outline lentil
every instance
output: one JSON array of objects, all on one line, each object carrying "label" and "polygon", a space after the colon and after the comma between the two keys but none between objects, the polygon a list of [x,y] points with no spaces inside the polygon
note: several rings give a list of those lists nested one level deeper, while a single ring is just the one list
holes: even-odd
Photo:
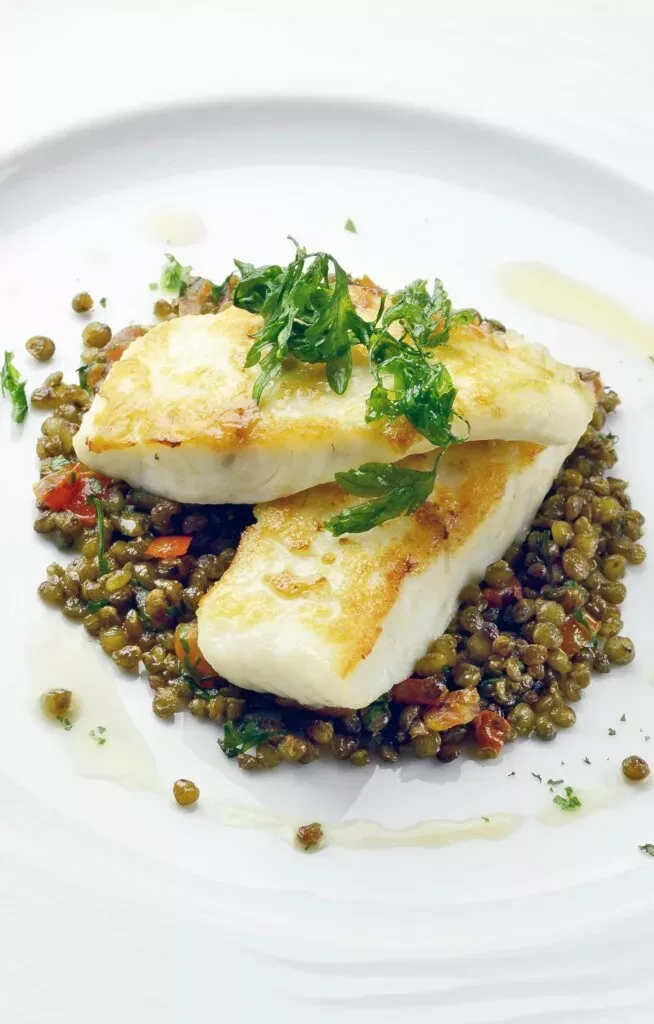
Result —
[{"label": "lentil", "polygon": [[188,806],[196,803],[199,797],[200,793],[199,789],[195,783],[186,779],[178,779],[173,786],[173,794],[176,801],[180,806]]}]

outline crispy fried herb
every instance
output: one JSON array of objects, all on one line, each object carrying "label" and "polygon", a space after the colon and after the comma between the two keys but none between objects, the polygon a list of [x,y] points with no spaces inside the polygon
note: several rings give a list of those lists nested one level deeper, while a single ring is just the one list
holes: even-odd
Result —
[{"label": "crispy fried herb", "polygon": [[13,353],[5,350],[4,361],[0,377],[0,387],[3,395],[8,395],[12,403],[12,419],[17,423],[21,423],[25,420],[28,410],[25,387],[27,382],[19,374],[13,363]]},{"label": "crispy fried herb", "polygon": [[164,266],[162,271],[160,284],[162,289],[177,292],[179,296],[183,296],[188,286],[192,268],[189,266],[183,267],[172,254],[165,254],[167,262]]},{"label": "crispy fried herb", "polygon": [[352,219],[348,218],[345,223],[344,228],[347,231],[351,233],[357,233],[357,229]]},{"label": "crispy fried herb", "polygon": [[238,727],[232,722],[225,723],[223,739],[218,742],[225,755],[231,759],[268,739],[271,734],[262,728],[254,721],[248,721]]},{"label": "crispy fried herb", "polygon": [[594,648],[598,648],[599,639],[597,633],[592,630],[582,609],[577,607],[572,613],[572,617],[583,626],[589,635]]},{"label": "crispy fried herb", "polygon": [[395,469],[372,463],[336,476],[345,491],[372,499],[367,502],[345,510],[325,523],[331,533],[364,532],[396,516],[411,514],[431,495],[440,455],[449,445],[467,438],[465,432],[455,435],[452,431],[456,390],[444,363],[433,360],[431,350],[447,342],[452,328],[479,318],[472,309],[453,313],[450,299],[438,279],[430,293],[424,280],[416,280],[394,296],[387,310],[385,294],[381,299],[376,319],[371,324],[356,313],[349,291],[349,278],[331,253],[309,253],[295,242],[296,256],[287,267],[272,265],[255,268],[252,264],[234,261],[241,277],[234,291],[234,305],[261,315],[264,321],[247,356],[246,367],[259,366],[261,371],[253,387],[253,397],[259,403],[266,388],[281,371],[288,355],[307,363],[324,363],[329,386],[338,394],[346,392],[352,372],[352,347],[365,345],[375,384],[367,402],[366,421],[405,419],[421,434],[441,450],[431,472]]},{"label": "crispy fried herb", "polygon": [[654,857],[654,843],[647,843],[639,846],[639,850],[652,857]]},{"label": "crispy fried herb", "polygon": [[565,797],[561,795],[558,795],[553,798],[553,803],[557,805],[562,811],[575,810],[582,805],[580,800],[574,793],[572,786],[565,786]]}]

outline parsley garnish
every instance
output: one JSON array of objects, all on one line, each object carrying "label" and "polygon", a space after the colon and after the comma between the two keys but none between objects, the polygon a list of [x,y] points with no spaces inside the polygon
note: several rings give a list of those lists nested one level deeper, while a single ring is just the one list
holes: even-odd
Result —
[{"label": "parsley garnish", "polygon": [[626,722],[626,715],[627,714],[623,713],[620,718],[620,722]]},{"label": "parsley garnish", "polygon": [[79,367],[78,366],[77,371],[80,385],[87,393],[92,394],[93,392],[87,380],[89,367],[87,365],[83,365]]},{"label": "parsley garnish", "polygon": [[562,779],[555,780],[553,779],[548,779],[547,781],[547,785],[552,787],[558,785],[563,784],[564,780]]},{"label": "parsley garnish", "polygon": [[344,228],[347,231],[351,233],[357,233],[357,229],[352,219],[348,218],[345,223]]},{"label": "parsley garnish", "polygon": [[488,823],[489,821],[490,823],[490,817],[484,816],[482,816],[482,820]]},{"label": "parsley garnish", "polygon": [[581,608],[577,608],[572,613],[572,617],[583,626],[590,636],[593,647],[597,648],[599,642],[597,633],[592,630]]},{"label": "parsley garnish", "polygon": [[562,810],[574,810],[581,806],[581,802],[574,792],[572,786],[565,786],[565,797],[561,795],[558,795],[553,798],[553,803],[557,805]]},{"label": "parsley garnish", "polygon": [[611,736],[615,736],[616,734],[616,730],[612,728],[609,728],[608,731],[608,735]]},{"label": "parsley garnish", "polygon": [[507,775],[509,776],[507,777],[512,777],[516,775],[516,773],[517,772],[513,771]]},{"label": "parsley garnish", "polygon": [[541,784],[542,782],[542,776],[539,774],[531,772],[532,776],[537,779]]},{"label": "parsley garnish", "polygon": [[28,410],[25,387],[26,382],[19,374],[13,363],[13,353],[5,350],[3,366],[0,377],[0,386],[3,395],[7,395],[11,398],[12,406],[12,419],[17,423],[21,423],[25,420]]},{"label": "parsley garnish", "polygon": [[218,285],[214,284],[212,286],[211,299],[213,303],[217,305],[221,303],[227,292],[233,274],[228,274],[222,283]]},{"label": "parsley garnish", "polygon": [[89,735],[92,739],[94,739],[97,745],[103,745],[107,742],[106,735],[106,727],[100,725],[95,728],[90,730]]},{"label": "parsley garnish", "polygon": [[223,739],[218,742],[224,754],[229,758],[233,758],[265,741],[272,734],[264,730],[254,721],[248,721],[239,727],[230,721],[225,724]]},{"label": "parsley garnish", "polygon": [[589,765],[591,764],[591,760],[587,757],[589,756],[585,756],[583,759],[584,763],[588,764]]},{"label": "parsley garnish", "polygon": [[639,845],[639,850],[643,852],[652,857],[654,857],[654,844],[650,843],[645,843],[647,844]]},{"label": "parsley garnish", "polygon": [[87,611],[91,614],[97,613],[101,608],[109,606],[109,601],[102,599],[96,602],[92,601],[87,602]]},{"label": "parsley garnish", "polygon": [[65,717],[61,715],[57,715],[56,719],[63,727],[66,731],[70,731],[72,728],[72,724],[69,718]]},{"label": "parsley garnish", "polygon": [[107,302],[107,297],[101,297],[99,301],[99,304],[104,308],[106,308]]},{"label": "parsley garnish", "polygon": [[364,727],[371,732],[375,733],[381,731],[388,723],[390,719],[390,707],[389,700],[385,698],[381,698],[368,706],[361,712],[361,716]]},{"label": "parsley garnish", "polygon": [[167,262],[164,266],[161,276],[161,288],[165,290],[177,292],[179,296],[183,296],[188,286],[192,267],[190,266],[183,267],[172,254],[165,254]]},{"label": "parsley garnish", "polygon": [[[352,348],[360,344],[367,348],[375,385],[367,401],[366,422],[405,417],[414,428],[440,450],[430,471],[417,471],[373,462],[336,476],[337,483],[346,491],[370,500],[345,510],[324,524],[332,534],[363,532],[400,515],[409,515],[427,500],[432,492],[440,456],[449,445],[467,438],[452,433],[456,392],[446,365],[432,358],[432,349],[447,342],[452,328],[477,318],[475,310],[452,311],[452,304],[439,279],[430,293],[425,280],[417,280],[393,296],[393,302],[386,311],[386,296],[382,295],[376,319],[372,324],[358,315],[350,296],[348,275],[329,252],[309,253],[295,242],[296,256],[286,268],[276,265],[258,267],[235,260],[241,278],[234,291],[234,305],[260,315],[264,321],[247,355],[246,367],[260,366],[252,397],[259,403],[267,386],[282,372],[284,360],[290,355],[301,362],[324,363],[328,384],[339,396],[347,390],[352,370]],[[389,332],[394,324],[402,330],[399,339]]]}]

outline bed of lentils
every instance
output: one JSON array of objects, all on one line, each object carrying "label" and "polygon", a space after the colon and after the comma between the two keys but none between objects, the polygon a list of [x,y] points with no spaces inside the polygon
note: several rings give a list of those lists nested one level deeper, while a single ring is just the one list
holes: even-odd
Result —
[{"label": "bed of lentils", "polygon": [[[576,706],[596,673],[605,673],[634,659],[634,644],[624,635],[620,607],[626,597],[625,572],[646,559],[641,539],[645,517],[631,507],[626,482],[609,474],[616,461],[615,438],[606,428],[606,420],[619,404],[618,395],[602,387],[596,374],[588,373],[599,397],[592,421],[552,485],[523,543],[513,544],[503,559],[488,566],[483,582],[463,588],[458,609],[445,634],[436,637],[415,667],[413,677],[361,711],[305,709],[272,696],[249,692],[218,679],[201,679],[185,670],[175,651],[175,629],[193,621],[201,597],[229,567],[242,530],[253,521],[251,507],[183,505],[113,480],[103,493],[106,562],[100,574],[98,525],[84,525],[73,511],[39,510],[33,527],[64,549],[79,552],[65,567],[52,562],[38,591],[43,599],[83,626],[119,668],[136,674],[142,664],[153,692],[153,712],[164,719],[184,710],[227,728],[235,742],[226,750],[246,770],[270,769],[284,762],[308,764],[324,752],[361,767],[374,757],[390,764],[407,755],[449,763],[465,750],[482,757],[497,757],[504,742],[531,735],[547,742],[576,722]],[[85,331],[83,387],[64,383],[61,373],[52,373],[31,397],[32,406],[49,410],[37,445],[42,477],[74,460],[72,441],[82,416],[111,363],[112,349],[120,351],[146,328],[129,327],[113,336],[107,325],[89,324]],[[181,300],[155,302],[154,313],[160,320],[191,312],[215,312],[211,282],[197,277]],[[480,705],[485,716],[448,728],[438,709],[454,690]],[[166,560],[149,557],[147,550],[154,538],[171,534],[191,536],[188,554]]]}]

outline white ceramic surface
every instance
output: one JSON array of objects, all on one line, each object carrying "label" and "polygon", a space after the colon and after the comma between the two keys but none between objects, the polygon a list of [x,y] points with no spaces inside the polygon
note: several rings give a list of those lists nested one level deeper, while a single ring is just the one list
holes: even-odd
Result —
[{"label": "white ceramic surface", "polygon": [[[619,761],[629,752],[649,753],[644,733],[654,733],[654,647],[647,603],[653,582],[650,568],[632,572],[625,617],[639,657],[627,671],[596,679],[578,708],[578,725],[551,745],[515,744],[496,762],[355,769],[327,763],[250,778],[220,756],[212,727],[181,715],[172,726],[153,718],[144,684],[119,676],[80,631],[40,605],[33,594],[53,551],[31,531],[36,415],[21,429],[11,424],[4,405],[0,425],[9,503],[3,502],[0,548],[11,600],[3,599],[5,649],[0,748],[0,1018],[10,1023],[108,1021],[390,1020],[404,1012],[418,1022],[447,1011],[459,1021],[646,1021],[654,1000],[649,964],[654,864],[637,847],[654,839],[652,788],[630,789],[620,780]],[[569,361],[598,367],[625,400],[614,426],[635,506],[654,515],[652,477],[642,469],[654,420],[654,365],[596,335],[515,306],[497,284],[497,270],[508,261],[542,261],[618,297],[635,313],[653,320],[654,206],[651,194],[587,161],[474,123],[404,107],[308,100],[234,100],[119,120],[14,154],[0,188],[3,334],[33,386],[42,376],[22,350],[23,340],[37,331],[55,337],[58,367],[76,366],[79,326],[68,299],[80,286],[108,298],[106,318],[113,326],[147,317],[164,251],[220,278],[234,256],[258,262],[287,256],[286,233],[335,252],[347,267],[393,287],[419,274],[440,274],[458,305],[472,305],[521,329]],[[389,849],[362,849],[362,834],[390,844],[377,826],[398,831],[434,819],[482,820],[490,816],[488,836],[441,847],[413,845],[416,833],[399,831]],[[82,693],[88,717],[68,733],[46,725],[35,711],[35,695],[54,680]],[[288,843],[294,825],[318,818],[334,841],[316,856],[302,856]],[[584,800],[584,813],[567,817],[552,807],[552,793],[531,772],[573,784]],[[181,774],[197,780],[202,803],[189,815],[171,805],[169,784]],[[191,213],[206,231],[192,246],[167,241]],[[103,723],[111,730],[106,748],[84,748],[85,727]],[[357,236],[342,230],[348,216],[358,225]]]}]

